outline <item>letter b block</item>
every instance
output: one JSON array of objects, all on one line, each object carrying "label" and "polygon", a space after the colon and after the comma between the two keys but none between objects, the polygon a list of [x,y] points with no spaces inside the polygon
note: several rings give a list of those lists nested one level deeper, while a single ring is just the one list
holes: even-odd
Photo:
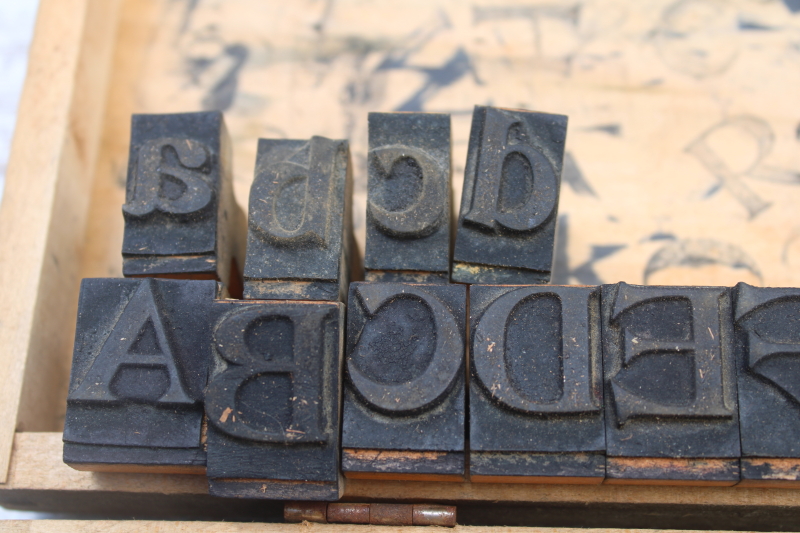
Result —
[{"label": "letter b block", "polygon": [[771,486],[780,487],[800,486],[800,288],[757,288],[740,282],[735,289],[735,320],[741,441],[742,449],[741,468],[742,486],[765,487]]},{"label": "letter b block", "polygon": [[732,485],[738,482],[740,450],[736,376],[733,352],[733,327],[730,289],[721,287],[645,287],[622,283],[602,287],[602,328],[604,356],[607,454],[606,483]]},{"label": "letter b block", "polygon": [[201,442],[203,411],[203,393],[210,364],[211,308],[218,285],[213,281],[134,279],[84,279],[81,285],[76,335],[64,432],[64,462],[79,470],[175,473],[201,473],[205,471],[206,457]]},{"label": "letter b block", "polygon": [[424,285],[385,283],[353,283],[350,289],[348,312],[347,371],[343,410],[342,467],[346,477],[359,478],[459,481],[464,478],[464,438],[465,396],[464,351],[466,288],[460,285]]},{"label": "letter b block", "polygon": [[233,196],[231,170],[231,149],[222,114],[218,112],[195,113],[152,115],[133,115],[128,171],[126,201],[123,207],[125,226],[122,251],[124,276],[129,277],[153,276],[220,280],[228,284],[233,274],[235,284],[239,283],[239,272],[231,270],[237,244],[237,224],[244,225],[244,218]]},{"label": "letter b block", "polygon": [[369,113],[368,197],[365,257],[366,281],[384,281],[430,283],[447,283],[449,279],[450,251],[450,116],[445,114],[421,113]]},{"label": "letter b block", "polygon": [[247,254],[244,271],[244,299],[343,300],[349,279],[348,270],[349,247],[352,237],[350,210],[351,187],[348,142],[315,137],[309,140],[259,140],[255,176],[250,194]]},{"label": "letter b block", "polygon": [[209,422],[208,441],[208,471],[210,494],[218,496],[275,499],[336,500],[341,496],[339,466],[339,416],[344,304],[321,302],[245,302],[228,300],[215,303],[216,312],[220,317],[214,330],[213,346],[218,368],[206,391],[205,406]]},{"label": "letter b block", "polygon": [[470,479],[474,482],[553,483],[600,484],[605,476],[605,432],[603,406],[599,311],[599,289],[595,287],[533,287],[472,285],[470,289],[470,322],[472,334],[469,416],[470,432]]},{"label": "letter b block", "polygon": [[550,282],[556,221],[567,124],[567,116],[476,106],[471,129],[461,206],[456,235],[452,280],[465,283],[540,284]]}]

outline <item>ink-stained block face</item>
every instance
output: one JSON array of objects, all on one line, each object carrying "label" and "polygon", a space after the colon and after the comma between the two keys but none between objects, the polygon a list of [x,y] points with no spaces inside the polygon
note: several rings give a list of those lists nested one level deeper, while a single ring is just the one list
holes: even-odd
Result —
[{"label": "ink-stained block face", "polygon": [[765,485],[796,484],[800,481],[800,288],[760,288],[741,283],[734,288],[735,300],[734,309],[742,458],[742,482],[751,485],[758,481]]},{"label": "ink-stained block face", "polygon": [[470,443],[470,477],[473,482],[602,483],[605,470],[605,432],[603,411],[602,370],[600,339],[600,292],[598,287],[487,286],[473,285],[470,290],[471,371],[469,411]]},{"label": "ink-stained block face", "polygon": [[450,160],[451,149],[450,116],[445,114],[421,113],[369,113],[368,193],[365,258],[367,281],[449,282],[450,246]]},{"label": "ink-stained block face", "polygon": [[[636,479],[682,480],[687,482],[731,484],[739,479],[738,460],[740,453],[736,377],[733,354],[733,327],[730,289],[721,287],[676,287],[638,286],[622,283],[602,287],[602,331],[604,359],[607,453],[607,477],[617,479]],[[654,469],[651,461],[619,460],[615,458],[660,458],[669,462]]]},{"label": "ink-stained block face", "polygon": [[81,286],[74,352],[64,431],[64,461],[75,468],[83,470],[180,472],[201,473],[205,466],[205,452],[201,444],[201,429],[203,417],[203,390],[206,384],[210,361],[211,323],[211,307],[218,285],[212,281],[133,279],[85,279]]},{"label": "ink-stained block face", "polygon": [[528,284],[547,283],[550,279],[567,120],[567,116],[476,106],[473,117],[459,218],[457,227],[452,280],[467,283]]},{"label": "ink-stained block face", "polygon": [[308,302],[245,302],[228,300],[215,303],[215,315],[219,316],[214,330],[215,372],[206,390],[205,407],[209,422],[208,439],[208,471],[210,494],[220,496],[276,499],[333,500],[340,498],[339,461],[341,352],[343,347],[344,305],[336,303]]},{"label": "ink-stained block face", "polygon": [[230,145],[222,114],[218,112],[153,115],[133,115],[128,170],[126,200],[122,210],[126,222],[122,247],[124,276],[182,276],[229,281],[230,267],[235,245],[231,228],[239,219],[238,209],[232,196]]},{"label": "ink-stained block face", "polygon": [[460,480],[464,475],[465,385],[464,367],[466,288],[460,285],[425,285],[382,283],[354,283],[350,287],[346,357],[347,373],[343,412],[343,470],[348,477],[380,477],[386,479],[429,479]]},{"label": "ink-stained block face", "polygon": [[244,275],[244,298],[252,299],[338,300],[344,296],[349,278],[347,270],[349,254],[348,249],[352,234],[350,211],[351,186],[348,141],[314,137],[309,140],[259,140],[255,176],[250,195],[247,252]]}]

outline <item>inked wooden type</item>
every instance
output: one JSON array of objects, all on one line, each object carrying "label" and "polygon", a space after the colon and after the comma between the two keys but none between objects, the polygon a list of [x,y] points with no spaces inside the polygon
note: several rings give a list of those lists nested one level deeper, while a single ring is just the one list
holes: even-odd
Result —
[{"label": "inked wooden type", "polygon": [[567,124],[567,116],[476,106],[473,114],[461,205],[456,234],[452,279],[462,283],[509,284],[538,284],[550,282],[557,212]]},{"label": "inked wooden type", "polygon": [[309,140],[259,140],[255,176],[250,194],[247,251],[244,273],[244,298],[250,299],[341,300],[345,297],[348,283],[349,248],[352,241],[352,229],[350,211],[351,185],[348,141],[334,140],[314,136]]},{"label": "inked wooden type", "polygon": [[734,309],[736,340],[735,346],[738,377],[739,414],[742,452],[741,469],[741,486],[800,486],[800,288],[760,288],[740,283],[734,288],[735,302]]},{"label": "inked wooden type", "polygon": [[450,116],[446,114],[420,113],[369,113],[368,187],[365,261],[366,281],[378,281],[432,283],[449,281],[450,249],[450,175],[451,145]]},{"label": "inked wooden type", "polygon": [[453,481],[462,480],[464,475],[465,390],[464,355],[466,288],[460,285],[368,283],[352,283],[349,295],[346,359],[347,373],[344,397],[342,443],[342,469],[346,477],[363,478],[437,480]]},{"label": "inked wooden type", "polygon": [[134,279],[84,279],[81,285],[75,343],[64,431],[64,462],[79,470],[179,473],[203,473],[207,456],[202,444],[203,396],[210,364],[211,306],[217,290],[217,283],[213,281]]},{"label": "inked wooden type", "polygon": [[596,287],[535,286],[531,287],[472,285],[470,291],[471,371],[469,409],[470,447],[469,467],[471,482],[555,483],[600,484],[605,477],[605,431],[603,409],[601,340],[600,335],[600,290]]},{"label": "inked wooden type", "polygon": [[222,113],[208,112],[154,115],[133,115],[127,181],[126,202],[123,206],[125,225],[122,251],[123,259],[123,274],[127,277],[146,276],[218,280],[234,285],[240,283],[240,273],[233,267],[238,245],[236,234],[245,220],[233,196],[231,147]]},{"label": "inked wooden type", "polygon": [[273,499],[338,500],[342,490],[339,470],[341,357],[344,331],[344,306],[338,302],[245,302],[228,300],[215,303],[215,313],[219,318],[214,329],[215,372],[206,391],[205,406],[208,419],[208,474],[210,494],[217,496]]},{"label": "inked wooden type", "polygon": [[733,326],[730,288],[720,287],[673,287],[639,286],[622,283],[602,286],[602,332],[604,361],[607,454],[606,483],[734,485],[738,481],[740,449],[735,360],[733,352]]}]

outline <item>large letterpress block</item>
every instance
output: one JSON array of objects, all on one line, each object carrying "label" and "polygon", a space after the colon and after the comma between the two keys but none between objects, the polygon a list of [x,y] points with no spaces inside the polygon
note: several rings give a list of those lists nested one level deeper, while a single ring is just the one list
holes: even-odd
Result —
[{"label": "large letterpress block", "polygon": [[427,283],[448,282],[450,259],[450,155],[451,149],[450,116],[445,114],[421,113],[369,113],[368,196],[365,256],[366,281],[385,281]]},{"label": "large letterpress block", "polygon": [[339,463],[341,353],[343,348],[344,304],[323,302],[245,302],[228,300],[216,302],[216,313],[220,317],[214,329],[215,373],[207,388],[205,402],[208,424],[208,470],[210,494],[220,496],[276,499],[337,500],[341,494]]},{"label": "large letterpress block", "polygon": [[206,459],[202,443],[203,393],[210,365],[211,321],[211,306],[217,290],[217,282],[211,281],[135,279],[85,279],[81,285],[75,343],[64,431],[64,461],[75,469],[86,470],[141,472],[203,473]]},{"label": "large letterpress block", "polygon": [[741,282],[735,289],[735,320],[740,428],[742,449],[741,468],[742,486],[800,486],[800,288],[756,288]]},{"label": "large letterpress block", "polygon": [[476,106],[471,129],[460,212],[457,226],[452,280],[466,283],[535,284],[548,283],[551,273],[556,220],[567,123],[567,116]]},{"label": "large letterpress block", "polygon": [[465,398],[464,351],[466,288],[460,285],[424,285],[385,283],[354,283],[350,287],[346,357],[347,373],[343,406],[342,467],[346,477],[361,478],[462,480],[464,473],[464,438]]},{"label": "large letterpress block", "polygon": [[607,455],[606,483],[679,484],[731,485],[738,482],[740,450],[736,376],[733,348],[733,323],[730,289],[722,287],[645,287],[622,283],[602,287],[602,331],[604,360]]},{"label": "large letterpress block", "polygon": [[602,372],[599,307],[600,296],[598,287],[533,287],[472,285],[470,289],[471,372],[469,411],[470,443],[470,477],[473,482],[561,483],[600,484],[605,474],[605,431],[603,411]]},{"label": "large letterpress block", "polygon": [[255,176],[250,195],[247,252],[244,275],[244,298],[251,299],[339,300],[344,299],[349,278],[348,271],[349,249],[352,238],[350,209],[351,187],[348,141],[314,137],[309,140],[259,140]]},{"label": "large letterpress block", "polygon": [[[234,199],[231,179],[231,149],[222,114],[218,112],[153,115],[133,115],[128,170],[126,201],[123,207],[125,226],[123,244],[123,272],[126,277],[148,276],[199,279],[215,279],[234,284],[240,283],[240,273],[232,265],[240,246],[238,234],[244,232],[244,217]],[[243,257],[238,257],[240,267]]]}]

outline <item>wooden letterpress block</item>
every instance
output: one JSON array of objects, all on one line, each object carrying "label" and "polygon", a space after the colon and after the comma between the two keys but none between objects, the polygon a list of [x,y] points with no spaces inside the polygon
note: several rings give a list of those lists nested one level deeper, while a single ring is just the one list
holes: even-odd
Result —
[{"label": "wooden letterpress block", "polygon": [[638,286],[622,283],[602,286],[601,304],[607,445],[606,483],[732,485],[738,482],[740,449],[735,360],[733,353],[733,323],[730,289],[722,287],[676,287]]},{"label": "wooden letterpress block", "polygon": [[739,409],[742,454],[741,469],[741,486],[800,486],[800,288],[757,288],[741,282],[735,288],[735,322]]},{"label": "wooden letterpress block", "polygon": [[216,302],[216,312],[220,317],[214,330],[214,346],[217,370],[206,391],[205,404],[208,421],[208,471],[210,494],[219,496],[276,499],[337,500],[341,494],[339,463],[341,353],[343,348],[344,304],[327,302],[245,302],[228,300]]},{"label": "wooden letterpress block", "polygon": [[343,300],[349,279],[348,271],[349,249],[352,238],[350,209],[351,187],[348,141],[313,137],[309,140],[259,140],[255,176],[250,194],[247,254],[244,272],[244,298],[252,299]]},{"label": "wooden letterpress block", "polygon": [[125,225],[122,251],[123,259],[123,274],[127,277],[155,276],[188,279],[205,279],[220,280],[227,284],[240,286],[240,272],[232,266],[239,246],[237,234],[244,232],[244,218],[233,196],[230,143],[221,112],[150,115],[133,115],[127,182],[126,202],[123,206]]},{"label": "wooden letterpress block", "polygon": [[450,155],[451,149],[450,116],[445,114],[421,113],[369,113],[368,195],[365,258],[366,281],[379,281],[429,283],[447,283],[449,279],[450,251]]},{"label": "wooden letterpress block", "polygon": [[64,462],[79,470],[136,472],[201,473],[205,471],[206,456],[202,443],[203,393],[210,364],[211,323],[211,306],[218,288],[215,281],[135,279],[84,279],[81,285],[75,343],[64,431]]},{"label": "wooden letterpress block", "polygon": [[346,357],[347,371],[343,408],[342,469],[346,477],[359,478],[438,480],[461,481],[464,475],[465,401],[464,351],[466,288],[461,285],[425,285],[382,283],[354,283],[350,287]]},{"label": "wooden letterpress block", "polygon": [[551,273],[557,210],[567,124],[567,116],[476,106],[471,129],[461,205],[456,234],[452,280],[466,283],[531,284],[548,283]]},{"label": "wooden letterpress block", "polygon": [[602,358],[600,342],[599,291],[598,287],[533,287],[472,285],[470,289],[471,372],[469,411],[470,441],[470,478],[473,482],[554,483],[600,484],[605,477],[605,433],[602,386]]}]

